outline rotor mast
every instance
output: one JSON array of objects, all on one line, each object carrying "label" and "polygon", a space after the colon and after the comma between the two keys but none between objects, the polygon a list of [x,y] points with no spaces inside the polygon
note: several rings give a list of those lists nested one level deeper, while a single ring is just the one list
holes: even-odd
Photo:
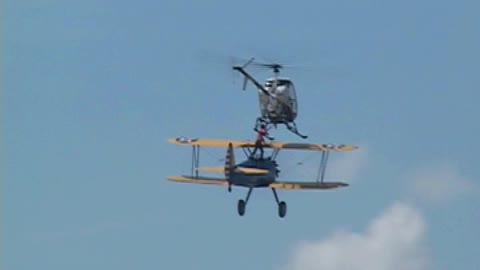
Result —
[{"label": "rotor mast", "polygon": [[272,65],[268,65],[268,67],[272,68],[274,73],[274,79],[273,88],[275,94],[278,84],[278,75],[280,71],[278,70],[283,67],[282,66],[278,64],[270,64]]}]

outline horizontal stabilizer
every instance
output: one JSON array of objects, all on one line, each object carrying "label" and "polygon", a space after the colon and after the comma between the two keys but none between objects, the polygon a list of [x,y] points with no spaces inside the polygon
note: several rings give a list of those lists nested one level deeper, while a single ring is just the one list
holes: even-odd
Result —
[{"label": "horizontal stabilizer", "polygon": [[239,173],[250,174],[266,174],[270,171],[267,170],[254,168],[238,167],[234,170]]},{"label": "horizontal stabilizer", "polygon": [[225,168],[223,167],[198,167],[194,170],[208,172],[223,173],[225,170]]}]

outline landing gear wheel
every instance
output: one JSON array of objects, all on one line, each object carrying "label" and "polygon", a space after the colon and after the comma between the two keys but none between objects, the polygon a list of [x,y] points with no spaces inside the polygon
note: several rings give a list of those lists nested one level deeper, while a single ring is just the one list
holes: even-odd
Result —
[{"label": "landing gear wheel", "polygon": [[238,213],[241,217],[242,216],[245,214],[245,208],[246,204],[244,200],[239,200],[238,203]]},{"label": "landing gear wheel", "polygon": [[287,206],[285,202],[283,201],[278,204],[278,213],[281,218],[285,217],[287,209]]}]

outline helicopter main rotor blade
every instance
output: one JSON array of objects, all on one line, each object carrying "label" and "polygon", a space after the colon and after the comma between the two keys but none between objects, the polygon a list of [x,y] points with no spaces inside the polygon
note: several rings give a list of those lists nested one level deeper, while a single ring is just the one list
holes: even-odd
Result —
[{"label": "helicopter main rotor blade", "polygon": [[284,68],[284,66],[280,64],[274,63],[270,64],[262,63],[254,63],[254,65],[259,66],[265,67],[273,69],[279,69]]}]

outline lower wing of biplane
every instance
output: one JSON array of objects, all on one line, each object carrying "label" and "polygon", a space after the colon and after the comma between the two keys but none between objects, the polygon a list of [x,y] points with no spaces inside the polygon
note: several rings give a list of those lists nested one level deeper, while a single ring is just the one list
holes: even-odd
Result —
[{"label": "lower wing of biplane", "polygon": [[[348,187],[348,183],[338,182],[328,182],[324,181],[320,182],[304,182],[282,181],[276,181],[267,186],[270,188],[289,190],[299,190],[304,189],[308,190],[319,189],[332,189],[344,187]],[[207,184],[224,186],[228,186],[228,180],[225,178],[221,178],[200,176],[200,177],[182,175],[180,176],[168,176],[167,179],[171,181],[177,182],[199,184]]]},{"label": "lower wing of biplane", "polygon": [[[277,193],[275,189],[294,190],[303,190],[326,189],[332,189],[349,186],[348,184],[340,182],[300,182],[280,181],[276,181],[268,185],[269,188],[271,188],[278,206],[278,214],[280,218],[284,218],[286,214],[287,209],[287,205],[285,201],[280,201]],[[203,177],[179,176],[170,176],[166,178],[171,181],[184,183],[205,184],[225,186],[229,186],[230,184],[226,178]],[[245,200],[242,199],[238,200],[237,209],[239,215],[242,216],[245,214],[247,204],[251,194],[253,190],[253,187],[249,187]]]}]

